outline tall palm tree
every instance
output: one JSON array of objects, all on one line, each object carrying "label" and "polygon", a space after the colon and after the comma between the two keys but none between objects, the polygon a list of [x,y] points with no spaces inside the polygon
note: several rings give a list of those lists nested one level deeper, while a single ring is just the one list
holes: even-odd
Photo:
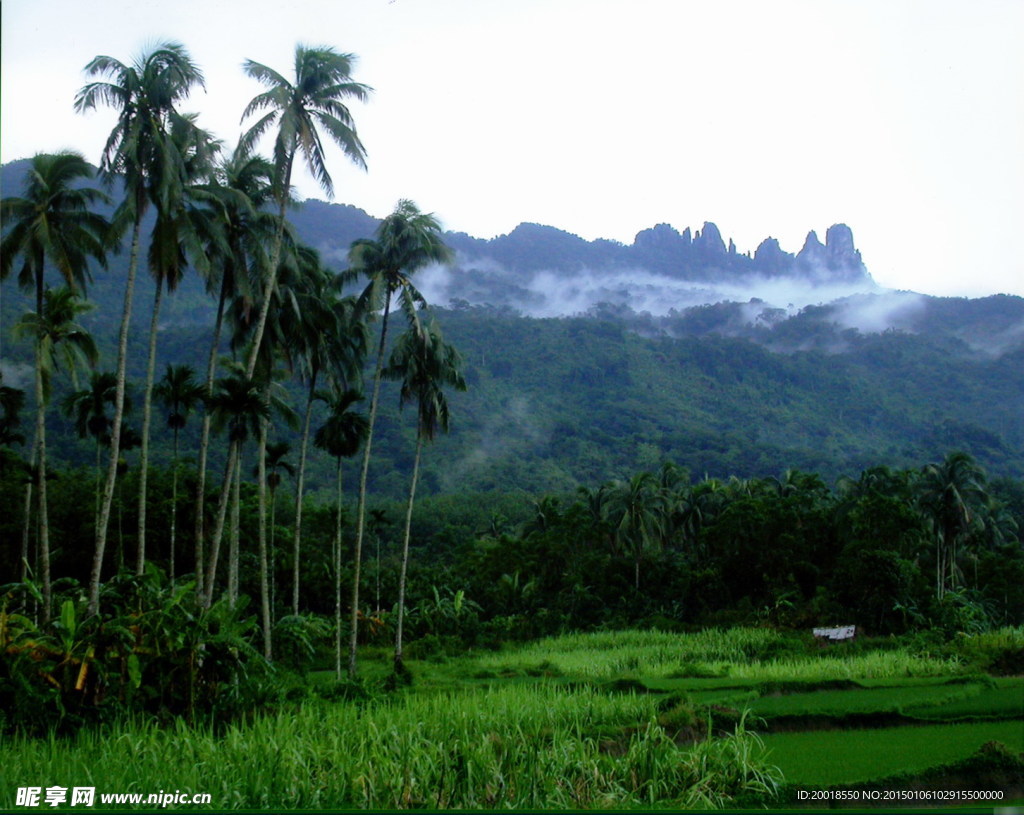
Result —
[{"label": "tall palm tree", "polygon": [[81,113],[103,105],[114,107],[119,117],[104,147],[100,168],[109,183],[119,176],[124,182],[126,195],[116,217],[119,223],[132,223],[131,245],[118,343],[117,390],[112,431],[112,452],[96,532],[96,542],[89,587],[89,614],[98,610],[100,578],[116,478],[127,371],[128,337],[143,218],[151,202],[163,209],[172,209],[180,184],[183,160],[169,134],[172,123],[181,118],[175,106],[188,97],[195,85],[203,86],[203,75],[181,44],[170,42],[159,45],[129,65],[109,56],[97,56],[84,68],[89,75],[103,78],[89,83],[76,94],[75,109]]},{"label": "tall palm tree", "polygon": [[36,409],[36,487],[38,510],[40,565],[43,599],[43,620],[48,621],[51,615],[51,591],[48,512],[46,485],[46,411],[50,400],[52,375],[59,368],[59,361],[62,357],[66,367],[73,373],[81,361],[94,366],[98,356],[95,344],[90,334],[75,321],[80,314],[92,308],[90,304],[82,302],[69,287],[44,290],[41,311],[24,314],[15,329],[16,336],[30,335],[34,340],[36,351],[35,389]]},{"label": "tall palm tree", "polygon": [[359,312],[354,297],[339,297],[344,275],[337,275],[324,280],[324,285],[311,291],[303,304],[299,325],[292,335],[295,342],[300,371],[307,384],[307,395],[302,428],[296,489],[292,560],[292,613],[297,615],[299,611],[301,550],[305,472],[313,406],[321,374],[326,371],[336,381],[351,383],[359,381],[366,353],[367,339],[366,323]]},{"label": "tall palm tree", "polygon": [[[240,458],[242,445],[251,436],[259,433],[261,419],[269,414],[269,408],[264,401],[260,384],[245,376],[238,370],[215,382],[214,394],[207,400],[207,408],[212,414],[214,431],[219,431],[226,428],[228,433],[229,449],[211,544],[204,582],[205,592],[204,605],[208,608],[212,606],[220,547],[231,489]],[[229,575],[237,574],[237,550],[229,553]],[[229,601],[233,604],[237,598],[237,586],[231,578],[228,591]]]},{"label": "tall palm tree", "polygon": [[156,361],[156,351],[160,312],[164,292],[173,293],[182,279],[189,260],[196,266],[205,268],[208,264],[205,248],[220,238],[220,233],[207,217],[208,211],[196,205],[196,199],[204,195],[199,183],[205,181],[212,170],[212,158],[219,148],[219,144],[211,135],[197,127],[193,114],[172,119],[169,137],[181,161],[180,177],[171,199],[156,206],[156,218],[148,253],[148,266],[156,286],[150,322],[146,377],[144,385],[138,501],[138,521],[136,575],[143,575],[145,566],[150,424]]},{"label": "tall palm tree", "polygon": [[[273,165],[264,158],[252,155],[241,145],[215,169],[213,177],[206,186],[204,200],[211,220],[221,225],[224,239],[212,241],[205,249],[211,263],[204,270],[208,291],[217,293],[218,298],[213,335],[207,362],[206,399],[213,394],[225,310],[230,300],[237,297],[251,299],[249,281],[254,270],[263,270],[268,262],[267,253],[276,233],[276,219],[262,209],[272,198]],[[196,504],[194,538],[197,596],[204,597],[205,521],[206,473],[212,414],[206,411],[203,418],[197,468]]]},{"label": "tall palm tree", "polygon": [[359,392],[351,389],[342,390],[336,387],[331,392],[318,392],[317,397],[327,403],[329,412],[326,422],[316,432],[313,444],[336,458],[336,512],[335,533],[332,545],[332,559],[335,584],[335,637],[336,677],[342,679],[342,661],[341,626],[342,621],[341,578],[342,499],[343,495],[342,468],[342,459],[356,454],[368,435],[369,425],[366,418],[352,409],[363,397]]},{"label": "tall palm tree", "polygon": [[93,206],[110,200],[99,190],[80,186],[81,181],[93,178],[94,170],[79,153],[65,152],[55,154],[38,154],[31,159],[25,183],[24,196],[4,198],[0,203],[0,219],[3,223],[4,234],[0,246],[0,279],[5,279],[13,272],[17,258],[21,259],[17,282],[21,288],[34,291],[37,315],[43,310],[44,271],[47,262],[57,270],[69,288],[84,292],[86,282],[90,280],[89,263],[91,258],[104,266],[110,222],[93,210]]},{"label": "tall palm tree", "polygon": [[[305,273],[312,271],[316,275],[320,269],[318,261],[304,264],[303,259],[310,253],[317,254],[291,242],[280,271],[279,283],[270,294],[276,305],[267,313],[273,317],[267,321],[267,329],[260,340],[253,379],[261,385],[263,398],[267,404],[271,404],[271,392],[278,358],[289,348],[285,339],[301,318],[301,295],[310,285]],[[258,438],[257,471],[258,485],[258,548],[260,568],[261,602],[264,635],[265,655],[269,661],[272,657],[272,637],[267,536],[267,472],[265,467],[269,417],[260,420]],[[241,347],[253,329],[252,314],[243,298],[237,298],[232,304],[231,315],[235,330],[232,340],[232,348]]]},{"label": "tall palm tree", "polygon": [[337,52],[329,47],[309,48],[300,44],[295,51],[294,83],[265,65],[249,60],[244,65],[245,72],[269,89],[250,100],[241,120],[267,110],[244,135],[243,144],[250,148],[264,133],[276,127],[277,132],[274,143],[275,195],[278,206],[278,227],[264,283],[260,314],[256,325],[246,371],[249,377],[253,375],[277,277],[281,254],[294,160],[297,152],[301,152],[311,173],[328,196],[333,198],[333,182],[327,170],[320,130],[324,130],[355,164],[365,169],[365,150],[357,135],[350,112],[342,101],[351,98],[363,101],[367,99],[371,90],[368,86],[352,81],[351,74],[355,59],[354,55]]},{"label": "tall palm tree", "polygon": [[438,429],[447,433],[449,421],[449,408],[442,388],[449,386],[459,390],[466,390],[466,383],[461,370],[461,360],[455,348],[444,341],[435,320],[421,330],[411,329],[398,338],[387,368],[384,372],[385,377],[401,380],[400,401],[402,405],[414,400],[417,408],[416,452],[406,513],[399,587],[399,595],[394,658],[394,670],[396,674],[404,673],[402,648],[405,593],[411,531],[411,523],[421,455],[424,442],[432,441]]},{"label": "tall palm tree", "polygon": [[[153,389],[153,395],[163,404],[167,411],[167,424],[173,434],[172,495],[169,561],[169,575],[172,582],[175,578],[176,548],[176,522],[179,448],[179,433],[184,428],[189,414],[202,400],[205,389],[194,380],[195,371],[189,366],[168,364],[164,376]],[[202,562],[196,564],[197,575],[202,569]]]},{"label": "tall palm tree", "polygon": [[350,643],[349,672],[353,677],[356,672],[358,593],[361,554],[365,528],[366,484],[387,339],[388,321],[393,299],[397,296],[410,324],[419,330],[418,307],[426,307],[426,301],[413,284],[411,278],[416,271],[430,264],[448,262],[452,256],[451,251],[442,243],[440,223],[434,215],[420,212],[412,201],[401,200],[394,211],[380,223],[373,239],[362,239],[353,243],[349,253],[350,269],[369,278],[368,284],[360,296],[361,309],[366,313],[382,312],[369,416],[369,425],[363,454],[357,510],[357,522],[352,607],[352,627]]},{"label": "tall palm tree", "polygon": [[[21,288],[35,291],[35,315],[44,315],[44,273],[47,262],[56,269],[70,288],[84,290],[89,274],[90,258],[105,265],[105,250],[110,230],[110,223],[92,210],[95,205],[108,200],[99,190],[79,186],[82,181],[93,177],[94,170],[79,153],[65,152],[56,154],[36,154],[30,163],[23,196],[4,198],[0,203],[0,218],[4,232],[0,245],[0,282],[14,271],[16,259],[22,261],[17,276]],[[35,473],[35,483],[45,492],[45,461],[40,458],[40,442],[38,410],[40,406],[37,400],[37,435],[33,442],[30,461]],[[36,334],[36,399],[43,385],[39,343],[43,337]],[[26,506],[31,507],[33,479],[26,484]],[[48,524],[43,524],[40,531],[48,533]],[[46,509],[44,499],[40,504],[41,511]]]},{"label": "tall palm tree", "polygon": [[[79,438],[93,437],[95,444],[95,508],[94,523],[98,522],[100,502],[101,451],[102,446],[109,444],[112,421],[107,408],[113,409],[116,401],[116,376],[111,372],[94,371],[91,375],[88,387],[71,393],[66,396],[63,403],[63,410],[66,415],[73,418]],[[130,412],[131,407],[130,400],[126,394],[125,413]]]},{"label": "tall palm tree", "polygon": [[941,600],[948,588],[955,588],[957,567],[957,546],[987,505],[986,480],[985,473],[969,454],[962,452],[952,452],[942,462],[929,464],[923,469],[918,484],[918,502],[933,527],[936,538],[936,597]]}]

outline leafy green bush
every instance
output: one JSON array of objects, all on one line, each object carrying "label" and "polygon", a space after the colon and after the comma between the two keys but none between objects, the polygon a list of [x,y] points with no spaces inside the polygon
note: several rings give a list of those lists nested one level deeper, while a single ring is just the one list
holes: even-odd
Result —
[{"label": "leafy green bush", "polygon": [[279,619],[274,627],[272,634],[274,650],[278,662],[291,670],[304,674],[312,665],[317,653],[317,645],[333,634],[333,623],[325,617],[310,615],[288,615]]},{"label": "leafy green bush", "polygon": [[[158,569],[151,566],[143,576],[120,575],[107,582],[101,589],[99,613],[87,616],[85,594],[75,582],[68,580],[54,601],[60,613],[44,628],[17,611],[19,592],[8,586],[0,613],[0,707],[10,712],[4,723],[8,729],[36,733],[72,730],[85,723],[107,721],[120,715],[142,713],[164,719],[180,715],[190,720],[212,718],[219,721],[278,698],[273,669],[252,645],[258,632],[253,618],[245,616],[245,597],[233,609],[224,600],[205,610],[198,602],[192,582],[168,585]],[[35,593],[34,587],[27,587],[28,596]]]}]

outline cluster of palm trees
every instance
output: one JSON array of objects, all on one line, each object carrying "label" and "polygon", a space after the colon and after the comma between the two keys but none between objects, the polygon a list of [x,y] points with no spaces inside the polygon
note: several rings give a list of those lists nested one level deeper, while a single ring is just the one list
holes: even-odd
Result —
[{"label": "cluster of palm trees", "polygon": [[[695,559],[701,559],[702,532],[739,500],[789,498],[818,506],[840,519],[865,498],[882,496],[912,511],[926,532],[934,568],[936,600],[965,583],[961,564],[967,551],[967,540],[986,540],[995,545],[1013,537],[1017,527],[1003,504],[988,492],[985,473],[969,454],[954,451],[939,462],[930,463],[917,471],[894,471],[884,466],[866,470],[859,479],[841,478],[834,494],[818,475],[789,469],[782,476],[763,479],[706,478],[692,485],[686,472],[668,461],[655,472],[646,471],[593,488],[581,487],[577,493],[590,525],[602,535],[605,547],[631,557],[634,569],[634,589],[641,589],[641,565],[655,552],[670,548],[688,551]],[[557,522],[559,515],[557,500],[548,496],[536,502],[536,514],[524,532],[541,531]],[[897,541],[879,540],[879,546],[895,546]]]},{"label": "cluster of palm trees", "polygon": [[[114,372],[94,372],[88,388],[74,391],[64,404],[81,434],[95,437],[97,462],[95,537],[88,591],[90,615],[98,612],[113,500],[123,448],[130,442],[127,388],[128,344],[136,276],[147,241],[146,264],[155,281],[141,416],[136,573],[146,571],[149,449],[154,398],[165,407],[174,440],[169,571],[173,580],[176,571],[179,435],[192,411],[204,406],[197,462],[193,541],[196,597],[208,609],[222,590],[233,604],[239,591],[239,495],[245,449],[255,440],[259,509],[258,540],[264,656],[272,658],[272,558],[275,494],[287,462],[288,445],[270,439],[274,421],[301,424],[292,559],[291,612],[299,615],[303,501],[309,440],[337,459],[337,522],[332,557],[336,583],[339,674],[341,663],[341,461],[363,450],[354,544],[349,671],[355,675],[361,551],[365,533],[367,477],[382,378],[401,382],[401,400],[417,405],[416,470],[410,490],[410,515],[422,445],[449,422],[444,387],[465,388],[457,352],[445,342],[410,277],[418,268],[450,258],[437,219],[403,200],[372,236],[353,244],[345,273],[327,270],[315,251],[299,243],[287,219],[295,160],[300,155],[326,194],[334,194],[321,136],[325,133],[357,165],[365,168],[365,152],[345,102],[367,100],[372,90],[351,78],[355,57],[327,48],[296,47],[293,78],[249,60],[244,71],[266,88],[246,106],[241,120],[256,118],[230,155],[179,106],[205,79],[182,45],[164,42],[130,64],[99,55],[85,67],[92,80],[74,98],[78,112],[111,107],[118,115],[98,167],[109,187],[120,183],[124,194],[109,220],[95,210],[108,196],[84,185],[94,171],[78,153],[34,156],[23,197],[3,199],[3,279],[17,269],[18,284],[35,292],[36,309],[19,320],[18,334],[35,341],[36,428],[31,457],[34,476],[27,488],[23,568],[28,568],[29,515],[36,519],[43,620],[52,616],[46,487],[46,419],[51,374],[61,365],[75,377],[81,363],[96,366],[96,346],[79,324],[91,261],[101,264],[131,236]],[[164,293],[173,291],[189,267],[197,271],[218,303],[204,379],[187,366],[170,366],[156,382],[158,323]],[[226,432],[229,449],[211,525],[204,510],[211,440],[214,432]],[[367,417],[358,412],[372,320],[380,322]],[[306,395],[301,421],[279,395],[282,370],[301,377]],[[389,314],[399,307],[408,325],[389,354]],[[327,423],[312,433],[313,405],[327,403]],[[43,276],[48,267],[62,275],[64,286],[47,289]],[[273,135],[273,159],[256,154],[262,136]],[[401,582],[404,595],[410,519],[407,515]],[[223,538],[227,537],[227,581],[221,579]],[[109,449],[105,478],[100,479],[100,450]],[[394,659],[401,668],[401,625]],[[220,356],[226,341],[232,358]],[[144,242],[144,222],[153,228]]]}]

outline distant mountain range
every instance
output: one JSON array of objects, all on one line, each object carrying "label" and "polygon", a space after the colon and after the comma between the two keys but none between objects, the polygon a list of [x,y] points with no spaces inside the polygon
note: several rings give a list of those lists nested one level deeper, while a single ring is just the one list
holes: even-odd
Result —
[{"label": "distant mountain range", "polygon": [[[589,241],[551,226],[523,223],[508,234],[488,240],[447,232],[446,241],[457,254],[452,266],[430,268],[417,273],[417,284],[430,302],[439,305],[485,305],[535,317],[586,315],[619,321],[642,334],[679,336],[715,334],[753,339],[777,350],[817,349],[837,351],[847,347],[849,329],[865,334],[894,330],[961,340],[969,350],[991,356],[1024,346],[1024,298],[1002,295],[980,298],[943,298],[881,288],[872,280],[847,224],[829,226],[824,244],[812,230],[797,254],[786,253],[775,238],[766,238],[752,254],[739,252],[732,241],[724,242],[717,225],[707,222],[695,233],[661,224],[638,233],[631,246],[608,240]],[[370,234],[378,222],[355,207],[309,200],[292,215],[299,234],[331,263],[343,265],[352,240]]]},{"label": "distant mountain range", "polygon": [[[770,475],[795,466],[833,477],[877,464],[916,466],[965,448],[995,475],[1024,475],[1024,298],[1002,295],[974,299],[941,298],[882,289],[873,282],[847,225],[832,225],[821,242],[813,231],[795,255],[767,237],[752,254],[741,252],[709,222],[697,232],[661,224],[638,233],[631,246],[607,240],[588,241],[548,225],[526,224],[489,241],[451,232],[444,238],[457,254],[454,265],[417,272],[417,284],[437,310],[445,334],[464,354],[469,392],[452,396],[452,434],[438,440],[424,465],[425,493],[486,489],[564,490],[629,474],[670,457],[697,475]],[[163,308],[159,367],[170,361],[204,365],[213,308],[196,275],[189,275]],[[353,240],[371,235],[379,221],[354,206],[307,201],[290,215],[302,240],[320,251],[325,263],[341,269]],[[408,420],[386,396],[372,481],[378,494],[402,496],[411,464]],[[127,255],[123,253],[97,271],[87,294],[97,308],[84,320],[97,335],[109,368]],[[30,384],[31,348],[10,342],[9,327],[30,302],[7,280],[0,303],[4,384]],[[130,376],[142,376],[145,312],[154,292],[148,274],[139,274]],[[54,433],[54,455],[89,464],[92,448]],[[3,166],[0,183],[4,196],[19,193],[25,163]],[[313,464],[312,485],[331,483],[330,464]]]},{"label": "distant mountain range", "polygon": [[[688,227],[681,233],[668,224],[660,224],[637,234],[631,246],[604,239],[589,241],[551,226],[524,222],[508,234],[486,240],[459,233],[446,233],[446,243],[457,253],[454,265],[420,272],[421,288],[440,306],[453,301],[511,307],[529,316],[570,316],[600,304],[663,315],[672,310],[736,299],[746,301],[762,292],[784,298],[783,307],[858,293],[878,291],[855,247],[851,230],[842,223],[828,228],[824,245],[812,230],[796,255],[784,251],[775,238],[765,238],[753,254],[739,252],[731,239],[726,245],[716,224],[707,222],[693,234]],[[359,209],[308,200],[293,216],[300,235],[329,259],[343,264],[351,240],[369,230],[375,222]]]}]

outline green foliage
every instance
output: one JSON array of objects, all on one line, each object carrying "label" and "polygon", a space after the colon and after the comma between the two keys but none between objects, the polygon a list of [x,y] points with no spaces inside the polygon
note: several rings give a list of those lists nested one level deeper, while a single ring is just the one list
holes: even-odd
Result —
[{"label": "green foliage", "polygon": [[402,696],[383,702],[366,697],[353,682],[335,684],[328,693],[359,702],[310,700],[287,712],[260,714],[222,729],[173,727],[160,729],[135,722],[105,733],[85,730],[55,751],[42,740],[11,739],[0,745],[0,757],[10,778],[21,778],[30,769],[34,774],[89,777],[100,789],[133,789],[146,774],[167,788],[208,791],[217,809],[341,808],[346,809],[578,809],[582,808],[727,806],[752,795],[762,804],[771,800],[780,778],[767,762],[757,737],[742,724],[727,736],[678,746],[672,738],[677,729],[660,725],[654,698],[627,694],[607,695],[590,688],[568,689],[547,684]]},{"label": "green foliage", "polygon": [[35,595],[32,584],[5,587],[6,597],[0,616],[0,650],[5,656],[0,675],[0,697],[11,714],[5,726],[22,732],[43,733],[51,729],[70,731],[85,723],[104,721],[133,712],[163,717],[180,716],[190,720],[230,717],[246,709],[256,698],[264,698],[273,686],[272,671],[253,648],[254,622],[244,616],[244,603],[233,609],[223,601],[206,610],[198,605],[191,582],[169,586],[152,565],[143,576],[120,575],[102,586],[99,614],[86,616],[84,595],[76,583],[64,587],[59,614],[49,628],[39,628],[29,617],[12,609],[25,608],[18,594]]}]

